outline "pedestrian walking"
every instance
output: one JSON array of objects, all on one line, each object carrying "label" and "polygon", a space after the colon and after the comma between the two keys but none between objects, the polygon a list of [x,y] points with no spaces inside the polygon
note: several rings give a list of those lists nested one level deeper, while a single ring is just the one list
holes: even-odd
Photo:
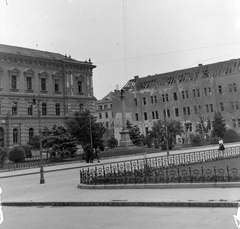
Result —
[{"label": "pedestrian walking", "polygon": [[219,138],[219,149],[218,149],[220,153],[221,151],[222,155],[220,156],[223,156],[223,153],[225,149],[224,145],[223,140],[222,138]]},{"label": "pedestrian walking", "polygon": [[89,148],[90,148],[88,145],[85,149],[86,157],[86,162],[89,163],[90,159],[90,155],[91,157],[90,152]]},{"label": "pedestrian walking", "polygon": [[97,146],[95,154],[96,158],[98,161],[99,162],[101,161],[99,159],[101,150],[100,150],[99,146]]}]

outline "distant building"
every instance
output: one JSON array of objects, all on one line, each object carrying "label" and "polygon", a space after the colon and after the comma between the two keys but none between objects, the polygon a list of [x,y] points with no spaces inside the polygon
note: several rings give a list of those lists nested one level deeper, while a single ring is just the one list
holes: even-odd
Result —
[{"label": "distant building", "polygon": [[106,131],[101,139],[104,140],[105,147],[107,144],[107,142],[109,138],[114,137],[114,118],[113,109],[112,98],[113,92],[110,92],[103,98],[101,100],[97,100],[96,103],[96,107],[95,116],[97,119],[97,123],[101,122],[104,126],[106,129]]},{"label": "distant building", "polygon": [[[126,119],[139,126],[141,133],[146,135],[153,125],[153,122],[159,119],[164,120],[168,120],[172,119],[182,121],[184,128],[186,137],[189,133],[199,131],[204,128],[210,133],[212,126],[213,117],[215,111],[220,111],[223,115],[229,128],[233,128],[240,131],[240,59],[234,59],[232,60],[205,65],[200,65],[196,67],[161,74],[151,75],[140,78],[137,76],[130,80],[123,88],[125,91]],[[113,101],[115,126],[115,135],[118,140],[119,132],[122,126],[121,109],[120,99],[118,95],[119,91],[115,90],[113,97]]]},{"label": "distant building", "polygon": [[60,54],[19,47],[4,45],[0,45],[0,140],[0,147],[5,146],[9,147],[26,144],[34,135],[38,135],[39,131],[38,112],[38,104],[39,106],[42,128],[47,127],[51,127],[54,125],[64,125],[67,119],[73,115],[75,111],[79,111],[85,108],[90,109],[93,113],[95,109],[95,98],[93,95],[92,72],[95,67],[90,61],[79,61]]}]

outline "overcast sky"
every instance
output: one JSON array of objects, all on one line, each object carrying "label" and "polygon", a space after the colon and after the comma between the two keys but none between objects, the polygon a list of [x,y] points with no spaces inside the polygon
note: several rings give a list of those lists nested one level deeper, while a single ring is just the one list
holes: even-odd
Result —
[{"label": "overcast sky", "polygon": [[107,93],[116,89],[117,84],[120,88],[136,75],[140,77],[193,67],[200,63],[204,64],[213,63],[236,58],[240,58],[240,0],[235,0],[0,0],[0,43],[5,44],[30,48],[70,55],[75,59],[82,61],[90,58],[97,67],[93,72],[94,94],[98,100],[103,98]]}]

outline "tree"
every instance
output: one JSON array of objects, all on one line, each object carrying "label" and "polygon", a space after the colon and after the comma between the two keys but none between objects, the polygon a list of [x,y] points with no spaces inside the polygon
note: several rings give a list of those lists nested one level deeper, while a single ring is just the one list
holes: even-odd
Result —
[{"label": "tree", "polygon": [[136,125],[133,126],[129,121],[128,119],[126,125],[126,126],[129,131],[131,141],[132,141],[135,146],[141,146],[143,142],[143,140],[138,126]]},{"label": "tree", "polygon": [[25,157],[25,152],[23,148],[20,146],[18,146],[10,150],[8,157],[9,160],[14,162],[17,163],[24,161],[26,156]]},{"label": "tree", "polygon": [[[168,141],[169,150],[173,148],[176,137],[176,135],[181,135],[183,132],[183,127],[180,121],[173,120],[167,121],[157,120],[159,121],[154,122],[153,125],[152,129],[150,132],[150,136],[151,138],[155,138],[155,140],[158,140],[159,144],[164,151],[166,149],[167,141]],[[167,129],[167,133],[166,131]]]},{"label": "tree", "polygon": [[224,134],[223,138],[223,142],[226,143],[234,142],[238,142],[240,141],[240,137],[238,133],[234,130],[232,129],[228,129]]},{"label": "tree", "polygon": [[69,133],[65,127],[61,126],[57,127],[55,124],[52,129],[45,130],[43,135],[42,138],[43,147],[48,149],[51,148],[55,155],[56,152],[60,157],[69,156],[71,157],[74,156],[74,155],[77,150],[76,145],[77,147],[77,140]]},{"label": "tree", "polygon": [[97,145],[102,142],[102,136],[103,134],[106,130],[102,123],[96,123],[96,117],[95,117],[91,115],[89,110],[86,110],[82,112],[76,112],[73,118],[70,119],[67,123],[67,127],[71,135],[75,137],[78,141],[78,142],[85,150],[86,146],[91,145],[91,133],[92,135],[93,146]]},{"label": "tree", "polygon": [[113,137],[112,136],[109,140],[108,138],[107,145],[110,149],[115,149],[113,148],[117,147],[118,143],[117,139],[116,139]]},{"label": "tree", "polygon": [[40,142],[39,137],[40,136],[36,135],[34,136],[28,141],[28,145],[32,147],[31,148],[35,150],[39,150],[40,146]]},{"label": "tree", "polygon": [[8,152],[9,152],[8,148],[4,147],[2,149],[1,147],[0,154],[0,166],[3,167],[8,156]]},{"label": "tree", "polygon": [[215,138],[219,138],[219,137],[223,138],[224,134],[225,133],[227,129],[226,127],[225,120],[224,120],[222,115],[221,112],[215,112],[213,121],[212,126],[213,127],[212,136],[213,140]]}]

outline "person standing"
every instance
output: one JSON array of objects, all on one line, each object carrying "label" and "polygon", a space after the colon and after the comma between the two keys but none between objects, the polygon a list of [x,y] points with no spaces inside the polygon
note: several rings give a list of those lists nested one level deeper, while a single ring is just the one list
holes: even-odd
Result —
[{"label": "person standing", "polygon": [[220,156],[223,156],[223,152],[224,152],[225,149],[222,138],[219,138],[219,149],[218,149],[221,153],[222,151],[222,155]]},{"label": "person standing", "polygon": [[99,158],[101,150],[100,150],[99,146],[97,146],[95,154],[96,158],[98,161],[99,162],[100,162]]}]

